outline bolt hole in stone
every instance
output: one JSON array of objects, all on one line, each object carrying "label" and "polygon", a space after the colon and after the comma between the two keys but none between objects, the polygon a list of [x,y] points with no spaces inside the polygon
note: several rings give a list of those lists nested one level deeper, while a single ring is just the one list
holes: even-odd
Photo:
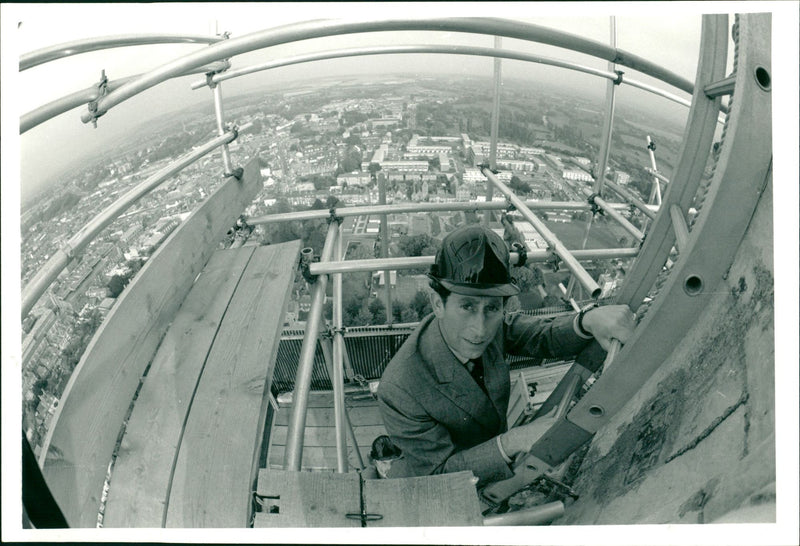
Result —
[{"label": "bolt hole in stone", "polygon": [[688,295],[693,296],[700,294],[704,288],[702,279],[698,276],[694,275],[691,275],[685,279],[684,287],[685,291]]},{"label": "bolt hole in stone", "polygon": [[591,416],[599,417],[603,415],[604,414],[604,410],[602,407],[598,406],[593,406],[589,408],[589,412]]},{"label": "bolt hole in stone", "polygon": [[770,90],[771,84],[771,77],[769,71],[762,66],[758,66],[755,70],[755,77],[758,84],[762,89],[766,90]]}]

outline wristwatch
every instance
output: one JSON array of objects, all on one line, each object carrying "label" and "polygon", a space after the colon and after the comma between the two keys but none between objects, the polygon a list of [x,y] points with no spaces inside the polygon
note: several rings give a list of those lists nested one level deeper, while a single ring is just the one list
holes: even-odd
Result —
[{"label": "wristwatch", "polygon": [[600,306],[596,303],[592,303],[582,308],[579,312],[576,317],[575,326],[576,331],[583,337],[587,338],[593,338],[594,336],[588,331],[584,328],[583,323],[583,319],[586,313],[591,310]]}]

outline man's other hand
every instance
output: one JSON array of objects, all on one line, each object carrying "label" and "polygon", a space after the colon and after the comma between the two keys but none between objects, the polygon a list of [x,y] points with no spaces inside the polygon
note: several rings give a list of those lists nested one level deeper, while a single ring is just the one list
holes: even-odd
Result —
[{"label": "man's other hand", "polygon": [[528,451],[533,445],[537,441],[544,435],[546,431],[554,425],[556,421],[555,417],[557,409],[554,407],[552,411],[547,415],[538,417],[533,421],[524,425],[512,428],[501,435],[500,440],[504,450],[509,457],[513,459],[519,454]]},{"label": "man's other hand", "polygon": [[606,351],[610,350],[612,339],[617,339],[623,344],[631,337],[635,324],[635,315],[627,305],[611,305],[594,308],[584,313],[582,324],[583,328],[594,336],[594,337]]}]

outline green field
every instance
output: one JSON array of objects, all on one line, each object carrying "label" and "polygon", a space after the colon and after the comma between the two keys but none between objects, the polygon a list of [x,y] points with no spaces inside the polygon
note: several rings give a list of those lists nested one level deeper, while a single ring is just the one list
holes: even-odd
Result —
[{"label": "green field", "polygon": [[[580,249],[582,243],[586,227],[586,221],[574,220],[568,223],[546,221],[547,226],[559,239],[568,249]],[[585,248],[615,248],[620,247],[618,240],[619,237],[627,235],[629,241],[630,237],[622,228],[616,227],[612,227],[606,224],[595,221],[592,226],[588,240]]]}]

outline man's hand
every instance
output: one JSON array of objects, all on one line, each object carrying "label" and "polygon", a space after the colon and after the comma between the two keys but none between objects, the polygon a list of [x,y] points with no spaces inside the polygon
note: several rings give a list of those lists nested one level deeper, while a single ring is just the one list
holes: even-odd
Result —
[{"label": "man's hand", "polygon": [[594,336],[594,337],[607,352],[610,348],[612,339],[616,339],[624,344],[632,335],[635,324],[635,316],[627,305],[611,305],[594,308],[584,313],[582,324],[583,328]]}]

